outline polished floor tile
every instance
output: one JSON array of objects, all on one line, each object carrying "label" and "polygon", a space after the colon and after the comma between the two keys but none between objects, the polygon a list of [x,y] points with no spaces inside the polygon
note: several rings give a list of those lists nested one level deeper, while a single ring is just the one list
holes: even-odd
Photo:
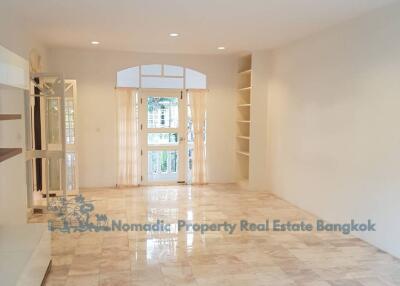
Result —
[{"label": "polished floor tile", "polygon": [[[230,234],[222,230],[203,233],[191,231],[178,231],[173,227],[170,232],[151,231],[62,233],[58,232],[52,233],[52,245],[53,267],[45,285],[120,285],[198,285],[257,285],[351,286],[400,285],[400,261],[352,236],[335,233],[305,232],[244,232],[236,231]],[[108,218],[134,224],[154,223],[159,219],[176,226],[177,219],[200,223],[221,223],[225,221],[237,223],[242,219],[261,224],[268,218],[286,221],[301,221],[314,222],[316,218],[269,193],[248,192],[234,185],[209,185],[200,187],[190,186],[146,187],[116,190],[112,189],[82,190],[84,198],[93,201],[95,208],[94,213],[106,214]],[[49,215],[37,215],[31,218],[31,222],[46,222]]]}]

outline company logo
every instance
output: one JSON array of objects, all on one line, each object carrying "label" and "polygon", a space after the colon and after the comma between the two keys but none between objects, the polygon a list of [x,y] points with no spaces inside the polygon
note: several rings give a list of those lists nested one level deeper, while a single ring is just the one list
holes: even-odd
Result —
[{"label": "company logo", "polygon": [[48,209],[55,214],[56,218],[48,221],[48,227],[50,231],[57,231],[66,233],[75,232],[80,232],[121,231],[126,232],[130,231],[159,232],[177,232],[181,231],[192,232],[199,232],[202,234],[209,232],[225,232],[229,234],[234,234],[235,230],[243,232],[310,232],[314,231],[321,232],[340,232],[346,235],[355,232],[376,231],[375,224],[370,219],[365,223],[359,223],[352,219],[349,223],[332,224],[320,219],[316,220],[315,224],[308,222],[301,221],[291,222],[292,221],[283,222],[278,219],[271,220],[267,219],[262,223],[251,222],[245,219],[240,220],[239,223],[225,221],[222,223],[196,223],[192,221],[178,220],[173,223],[166,223],[162,220],[158,220],[145,223],[127,223],[120,220],[109,220],[107,215],[93,213],[95,208],[93,202],[87,200],[81,195],[70,199],[63,197],[59,197],[51,200]]},{"label": "company logo", "polygon": [[48,207],[49,211],[55,214],[56,218],[48,221],[48,227],[50,231],[57,231],[69,233],[72,232],[78,232],[93,231],[97,232],[102,231],[110,231],[108,216],[104,214],[92,214],[95,208],[93,202],[87,200],[81,195],[80,195],[68,200],[66,197],[59,197],[51,200]]}]

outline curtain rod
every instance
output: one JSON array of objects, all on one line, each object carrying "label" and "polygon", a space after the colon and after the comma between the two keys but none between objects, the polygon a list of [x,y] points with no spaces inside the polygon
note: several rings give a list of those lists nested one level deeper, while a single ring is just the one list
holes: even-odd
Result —
[{"label": "curtain rod", "polygon": [[140,88],[132,87],[119,87],[115,86],[114,89],[126,89],[133,90],[137,90]]},{"label": "curtain rod", "polygon": [[184,89],[187,91],[209,91],[209,89]]}]

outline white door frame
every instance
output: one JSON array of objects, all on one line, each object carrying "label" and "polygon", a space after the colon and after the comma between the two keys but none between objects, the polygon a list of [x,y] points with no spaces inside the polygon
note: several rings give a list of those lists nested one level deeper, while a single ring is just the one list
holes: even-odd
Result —
[{"label": "white door frame", "polygon": [[[78,165],[79,167],[78,160],[78,132],[77,128],[78,124],[77,116],[78,118],[77,97],[77,87],[76,80],[65,80],[65,101],[72,100],[73,106],[73,112],[74,136],[74,143],[69,145],[66,141],[66,153],[74,153],[75,158],[74,163],[73,169],[74,175],[74,184],[75,188],[71,190],[68,190],[68,184],[70,183],[66,182],[67,191],[67,195],[79,195],[79,170]],[[66,172],[68,167],[66,166]]]},{"label": "white door frame", "polygon": [[[186,183],[187,157],[187,99],[185,91],[180,89],[139,89],[139,117],[141,157],[141,185],[168,185],[182,183]],[[178,128],[147,128],[147,100],[149,96],[164,97],[174,97],[178,99],[178,113],[179,115]],[[152,150],[177,150],[178,154],[178,181],[160,181],[152,182],[148,180],[148,151]],[[152,132],[161,133],[178,133],[178,145],[157,145],[149,146],[147,140],[147,134]]]}]

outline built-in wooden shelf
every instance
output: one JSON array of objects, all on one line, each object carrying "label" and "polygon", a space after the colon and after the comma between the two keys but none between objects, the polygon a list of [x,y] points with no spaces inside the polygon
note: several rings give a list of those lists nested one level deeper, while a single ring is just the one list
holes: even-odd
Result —
[{"label": "built-in wooden shelf", "polygon": [[0,148],[0,162],[2,162],[19,154],[22,153],[22,149],[20,148]]},{"label": "built-in wooden shelf", "polygon": [[237,161],[236,159],[237,167],[237,181],[243,189],[249,189],[249,175],[251,158],[250,157],[250,142],[252,139],[250,138],[251,130],[251,108],[252,99],[251,101],[252,87],[252,63],[251,54],[247,54],[239,58],[238,73],[237,80],[238,78],[237,87],[237,118],[236,146]]},{"label": "built-in wooden shelf", "polygon": [[19,114],[0,114],[0,121],[9,120],[16,120],[21,119],[21,115]]},{"label": "built-in wooden shelf", "polygon": [[249,155],[249,152],[242,151],[238,150],[237,153],[241,155],[243,155],[249,157],[250,153]]},{"label": "built-in wooden shelf", "polygon": [[250,137],[248,136],[237,136],[237,138],[241,139],[250,140]]},{"label": "built-in wooden shelf", "polygon": [[251,86],[247,87],[239,88],[239,91],[242,91],[251,90],[252,87]]},{"label": "built-in wooden shelf", "polygon": [[251,73],[252,70],[251,69],[247,69],[247,70],[240,71],[239,74],[242,74],[240,75],[245,74]]}]

